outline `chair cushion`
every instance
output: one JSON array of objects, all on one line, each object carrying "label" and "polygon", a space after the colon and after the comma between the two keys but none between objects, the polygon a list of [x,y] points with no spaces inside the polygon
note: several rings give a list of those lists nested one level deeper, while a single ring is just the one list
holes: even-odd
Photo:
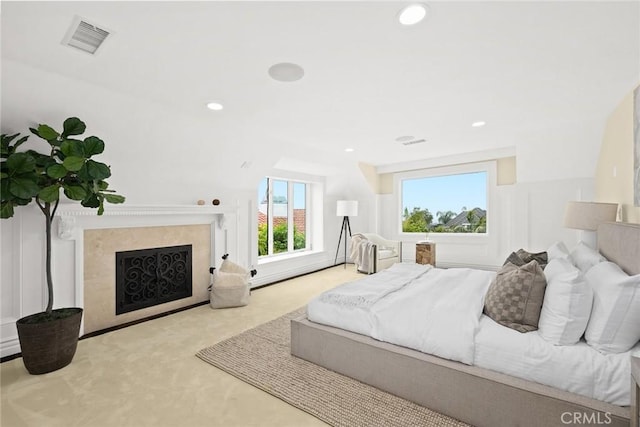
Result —
[{"label": "chair cushion", "polygon": [[378,252],[378,259],[383,259],[392,258],[397,256],[395,250],[391,249],[386,249],[382,248],[381,250],[379,247]]}]

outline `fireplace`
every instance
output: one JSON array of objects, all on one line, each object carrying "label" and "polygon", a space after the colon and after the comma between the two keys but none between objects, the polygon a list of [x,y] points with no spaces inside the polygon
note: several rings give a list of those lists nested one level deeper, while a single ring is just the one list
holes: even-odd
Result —
[{"label": "fireplace", "polygon": [[[211,279],[209,268],[212,264],[213,231],[211,225],[205,224],[174,225],[89,229],[83,230],[83,276],[84,334],[90,333],[151,317],[207,301],[209,297],[208,287]],[[187,245],[191,247],[190,264],[191,272],[185,276],[191,279],[191,294],[186,293],[184,297],[172,300],[163,299],[155,305],[145,304],[132,311],[122,311],[118,302],[117,267],[119,263],[115,258],[121,253],[130,253],[136,255],[151,248],[174,248]],[[130,301],[124,301],[124,306],[138,300],[137,292],[132,291]],[[116,216],[105,218],[109,220],[120,219]],[[156,275],[155,269],[151,271],[148,276]],[[157,262],[151,258],[146,263]]]},{"label": "fireplace", "polygon": [[116,252],[116,296],[115,307],[117,315],[185,298],[192,297],[192,245],[174,246]]}]

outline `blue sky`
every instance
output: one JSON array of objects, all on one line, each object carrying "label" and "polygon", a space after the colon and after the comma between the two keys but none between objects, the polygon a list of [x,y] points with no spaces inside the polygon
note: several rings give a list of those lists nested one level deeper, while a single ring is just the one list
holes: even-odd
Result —
[{"label": "blue sky", "polygon": [[[402,211],[406,206],[411,212],[414,207],[427,208],[435,216],[437,212],[450,210],[456,213],[460,213],[463,206],[469,209],[479,207],[486,210],[486,172],[481,172],[422,178],[418,179],[410,179],[402,181]],[[294,191],[294,208],[304,208],[304,192],[299,190],[305,185],[297,182]],[[285,181],[274,180],[274,196],[286,196],[287,192]],[[258,202],[262,201],[266,190],[267,178],[260,181],[258,189]]]},{"label": "blue sky", "polygon": [[[305,207],[304,183],[294,183],[294,209],[301,209]],[[286,181],[282,181],[274,180],[273,185],[274,197],[280,196],[287,197],[287,188]],[[260,181],[258,189],[258,203],[263,201],[267,185],[267,180],[266,178]]]},{"label": "blue sky", "polygon": [[486,210],[486,171],[473,173],[402,180],[402,201],[403,211],[406,206],[411,213],[414,207],[427,208],[435,217],[437,212],[450,210],[460,214],[462,206],[471,209],[478,207]]}]

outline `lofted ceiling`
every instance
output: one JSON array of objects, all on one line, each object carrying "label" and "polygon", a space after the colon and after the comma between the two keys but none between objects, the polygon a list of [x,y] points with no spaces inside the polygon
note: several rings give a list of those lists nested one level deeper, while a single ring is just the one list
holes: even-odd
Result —
[{"label": "lofted ceiling", "polygon": [[[347,162],[363,162],[377,166],[516,146],[528,134],[544,136],[546,131],[570,136],[573,129],[595,123],[601,128],[614,107],[639,81],[640,35],[639,2],[504,2],[430,2],[428,19],[410,28],[398,24],[397,13],[407,2],[284,1],[110,2],[2,2],[2,58],[158,105],[207,129],[212,140],[220,139],[245,152],[261,153],[271,164],[318,174]],[[60,44],[75,15],[113,32],[95,57]],[[266,71],[279,61],[299,64],[306,71],[302,80],[285,83],[272,80]],[[209,111],[204,105],[213,99],[225,105],[223,111]],[[405,146],[395,139],[407,136],[427,142]],[[471,127],[475,121],[486,121],[485,127]],[[204,155],[210,147],[202,145]]]}]

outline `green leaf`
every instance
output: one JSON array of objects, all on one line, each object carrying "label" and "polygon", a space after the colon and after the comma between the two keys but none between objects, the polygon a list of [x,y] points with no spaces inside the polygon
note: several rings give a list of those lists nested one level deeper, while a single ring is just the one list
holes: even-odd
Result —
[{"label": "green leaf", "polygon": [[17,148],[27,140],[28,140],[29,136],[30,135],[26,135],[19,139],[13,146],[14,150],[15,149]]},{"label": "green leaf", "polygon": [[94,136],[90,136],[84,140],[84,154],[86,158],[88,158],[94,155],[100,154],[104,151],[105,145],[103,141],[99,138]]},{"label": "green leaf", "polygon": [[77,185],[73,185],[67,186],[65,184],[64,189],[65,196],[72,200],[83,200],[87,197],[87,193],[85,189],[82,187]]},{"label": "green leaf", "polygon": [[0,173],[0,178],[4,179],[9,177],[9,175],[7,173],[3,172]]},{"label": "green leaf", "polygon": [[11,202],[2,202],[0,206],[0,218],[4,219],[9,218],[11,218],[14,214],[13,203]]},{"label": "green leaf", "polygon": [[57,179],[63,178],[63,177],[67,175],[68,171],[63,165],[59,164],[56,163],[48,167],[46,170],[47,175],[52,178]]},{"label": "green leaf", "polygon": [[26,153],[14,153],[8,157],[6,162],[9,170],[9,174],[11,175],[29,172],[34,170],[36,163],[34,158],[30,155]]},{"label": "green leaf", "polygon": [[25,199],[20,198],[16,198],[12,200],[15,206],[25,206],[29,204],[32,200],[31,198]]},{"label": "green leaf", "polygon": [[46,187],[39,192],[38,196],[42,201],[47,202],[53,202],[59,199],[59,191],[61,185],[57,184]]},{"label": "green leaf", "polygon": [[0,192],[1,198],[3,202],[9,200],[11,200],[13,197],[9,190],[9,180],[7,179],[2,179],[4,180],[0,180]]},{"label": "green leaf", "polygon": [[120,195],[112,194],[104,194],[104,197],[107,202],[114,204],[119,204],[124,203],[125,199],[125,197]]},{"label": "green leaf", "polygon": [[82,201],[81,205],[87,207],[92,208],[96,208],[100,206],[100,201],[97,195],[92,193],[89,197]]},{"label": "green leaf", "polygon": [[57,131],[56,131],[52,128],[49,126],[44,124],[40,124],[37,129],[36,135],[48,141],[55,141],[60,136]]},{"label": "green leaf", "polygon": [[1,134],[1,144],[0,142],[1,149],[1,154],[6,156],[14,152],[16,148],[26,141],[29,137],[28,135],[21,138],[12,145],[11,146],[11,142],[21,134],[17,133],[12,135]]},{"label": "green leaf", "polygon": [[97,180],[102,180],[107,178],[111,176],[111,172],[109,167],[102,163],[91,160],[88,160],[86,164],[87,166],[87,172],[92,179]]},{"label": "green leaf", "polygon": [[65,139],[60,145],[60,151],[66,156],[85,157],[83,146],[83,142],[79,140],[69,139]]},{"label": "green leaf", "polygon": [[36,196],[40,189],[36,182],[30,179],[26,178],[18,178],[14,177],[9,179],[9,192],[15,196],[22,199],[29,199]]},{"label": "green leaf", "polygon": [[79,171],[83,166],[85,162],[85,159],[79,157],[73,156],[69,156],[63,161],[63,165],[66,169],[70,171],[75,172]]},{"label": "green leaf", "polygon": [[65,138],[70,135],[80,135],[85,131],[86,127],[85,123],[76,117],[72,117],[65,120],[63,126],[63,131],[62,135],[64,139]]}]

